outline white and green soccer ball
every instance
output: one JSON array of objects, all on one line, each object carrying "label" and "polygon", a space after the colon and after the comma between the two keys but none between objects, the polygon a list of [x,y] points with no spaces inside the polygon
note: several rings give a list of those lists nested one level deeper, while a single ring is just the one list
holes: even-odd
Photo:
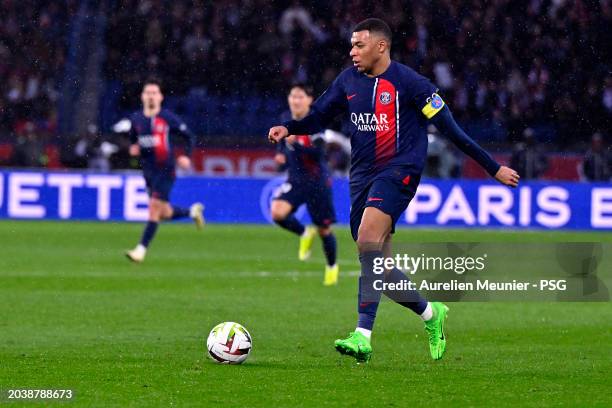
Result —
[{"label": "white and green soccer ball", "polygon": [[215,326],[211,331],[207,340],[207,348],[209,356],[216,362],[224,364],[239,364],[245,361],[251,352],[252,346],[252,338],[248,331],[240,324],[233,322],[224,322]]}]

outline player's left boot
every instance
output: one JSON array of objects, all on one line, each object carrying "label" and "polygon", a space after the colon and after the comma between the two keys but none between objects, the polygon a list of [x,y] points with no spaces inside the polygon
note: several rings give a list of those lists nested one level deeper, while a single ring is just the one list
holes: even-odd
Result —
[{"label": "player's left boot", "polygon": [[134,249],[126,251],[125,254],[128,259],[133,262],[137,263],[141,263],[144,261],[146,254],[146,248],[143,246],[139,244]]},{"label": "player's left boot", "polygon": [[425,322],[425,329],[428,333],[430,353],[433,359],[437,360],[441,359],[445,351],[446,343],[446,336],[444,330],[444,325],[449,308],[441,302],[432,302],[431,306],[433,310],[433,318]]},{"label": "player's left boot", "polygon": [[304,261],[310,258],[312,245],[316,234],[315,228],[311,227],[306,227],[304,234],[300,237],[299,250],[298,257],[300,261]]},{"label": "player's left boot", "polygon": [[359,332],[355,331],[350,333],[349,337],[345,339],[337,339],[334,344],[337,351],[342,354],[355,357],[358,362],[367,362],[370,360],[372,352],[370,341],[366,336]]},{"label": "player's left boot", "polygon": [[334,264],[333,266],[326,265],[325,269],[324,282],[323,281],[324,286],[330,286],[338,284],[339,268],[338,264]]},{"label": "player's left boot", "polygon": [[190,206],[190,216],[194,221],[198,229],[202,229],[205,223],[204,212],[205,206],[201,203],[197,202],[199,203],[195,203]]}]

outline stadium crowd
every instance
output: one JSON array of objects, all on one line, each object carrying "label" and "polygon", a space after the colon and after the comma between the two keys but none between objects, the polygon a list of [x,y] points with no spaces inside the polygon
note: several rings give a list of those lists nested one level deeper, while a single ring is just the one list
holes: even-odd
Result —
[{"label": "stadium crowd", "polygon": [[109,58],[106,68],[108,77],[122,80],[126,87],[126,103],[133,100],[143,71],[162,76],[170,90],[180,94],[196,86],[212,93],[245,95],[255,93],[279,95],[293,82],[312,82],[321,91],[349,62],[348,43],[352,25],[373,14],[387,19],[394,31],[394,58],[416,68],[434,80],[461,121],[492,119],[508,128],[511,141],[518,141],[527,125],[537,128],[542,123],[553,122],[561,148],[580,140],[585,141],[596,131],[610,128],[612,108],[611,48],[604,45],[612,43],[612,1],[523,0],[465,1],[448,0],[407,2],[398,0],[375,2],[353,0],[344,2],[326,1],[282,1],[238,0],[218,2],[192,0],[122,0],[115,8],[108,31]]},{"label": "stadium crowd", "polygon": [[66,53],[66,38],[71,17],[73,15],[76,1],[69,2],[3,0],[0,4],[0,77],[0,137],[12,134],[26,137],[34,131],[38,134],[56,132],[56,104],[58,97],[58,86],[60,82]]},{"label": "stadium crowd", "polygon": [[[554,150],[587,151],[592,134],[599,134],[606,152],[612,127],[612,49],[605,44],[612,44],[612,0],[493,0],[488,2],[448,0],[387,1],[375,2],[363,0],[336,1],[197,0],[117,0],[109,12],[106,30],[106,60],[103,67],[105,80],[120,82],[123,93],[119,103],[124,110],[138,107],[141,80],[150,74],[162,78],[167,94],[180,95],[196,92],[207,95],[250,97],[282,97],[290,83],[311,82],[319,92],[349,63],[348,42],[353,24],[371,15],[387,19],[394,32],[393,58],[419,70],[434,81],[461,122],[490,121],[507,130],[506,145],[522,141],[526,128],[533,129],[537,140],[555,141]],[[50,2],[5,0],[0,3],[3,17],[0,21],[0,127],[3,134],[26,135],[28,129],[51,133],[56,132],[56,104],[67,43],[67,30],[77,1]]]}]

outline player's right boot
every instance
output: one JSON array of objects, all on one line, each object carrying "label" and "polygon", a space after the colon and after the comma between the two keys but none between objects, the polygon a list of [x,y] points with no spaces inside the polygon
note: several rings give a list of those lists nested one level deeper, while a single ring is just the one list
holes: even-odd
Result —
[{"label": "player's right boot", "polygon": [[300,261],[304,261],[309,259],[314,238],[316,234],[315,228],[311,227],[307,227],[303,234],[300,238],[299,249],[298,257]]},{"label": "player's right boot", "polygon": [[446,338],[444,330],[444,325],[449,308],[441,302],[432,302],[431,306],[433,310],[433,318],[425,322],[425,328],[428,334],[430,351],[431,357],[435,360],[441,359],[445,351],[446,343]]},{"label": "player's right boot", "polygon": [[190,207],[190,218],[193,219],[198,229],[202,229],[205,223],[204,212],[205,206],[201,203],[198,202],[193,204]]},{"label": "player's right boot", "polygon": [[139,244],[134,249],[126,251],[125,254],[128,259],[133,262],[137,263],[141,263],[144,261],[146,254],[146,249],[143,245]]},{"label": "player's right boot", "polygon": [[356,331],[357,332],[351,332],[348,338],[344,339],[337,339],[335,342],[335,347],[338,352],[344,355],[348,355],[354,357],[359,362],[367,362],[370,360],[372,352],[370,341],[366,336],[361,333]]}]

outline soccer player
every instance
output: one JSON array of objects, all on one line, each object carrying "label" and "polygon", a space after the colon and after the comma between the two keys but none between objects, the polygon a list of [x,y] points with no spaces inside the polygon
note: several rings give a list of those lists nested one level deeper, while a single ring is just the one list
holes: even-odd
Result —
[{"label": "soccer player", "polygon": [[[309,115],[301,120],[292,120],[271,128],[268,137],[275,143],[293,134],[310,134],[318,132],[335,116],[342,114],[350,120],[352,153],[350,180],[351,203],[350,220],[352,235],[357,244],[361,266],[357,328],[348,338],[335,340],[336,351],[355,357],[359,361],[369,361],[372,351],[370,339],[381,294],[373,288],[373,261],[389,253],[389,246],[396,222],[415,194],[426,159],[427,146],[426,125],[431,122],[464,152],[478,162],[492,176],[502,184],[514,187],[518,186],[519,176],[514,170],[500,165],[458,126],[445,102],[438,94],[438,89],[427,79],[406,66],[390,59],[390,51],[392,36],[390,28],[383,20],[370,18],[356,25],[352,33],[350,56],[354,65],[343,71],[315,102]],[[448,308],[440,302],[428,302],[416,291],[384,292],[396,302],[410,309],[424,320],[432,359],[442,359],[446,346],[444,326]],[[393,268],[384,274],[385,282],[400,282],[408,279],[399,269]]]},{"label": "soccer player", "polygon": [[[299,251],[298,256],[301,261],[309,258],[314,237],[316,233],[314,228],[305,226],[298,221],[294,214],[302,204],[306,204],[308,211],[313,222],[317,227],[327,261],[324,276],[324,285],[328,286],[335,285],[338,279],[339,269],[336,263],[336,239],[330,225],[335,221],[335,213],[332,200],[331,181],[325,160],[325,143],[320,133],[310,135],[293,135],[283,140],[279,144],[275,159],[278,164],[288,169],[288,177],[286,182],[279,187],[271,204],[271,217],[278,225],[300,237]],[[313,100],[312,91],[307,85],[297,84],[291,87],[288,96],[288,104],[290,109],[291,119],[298,120],[304,118],[309,112]]]},{"label": "soccer player", "polygon": [[[156,232],[160,221],[191,217],[198,228],[202,228],[204,221],[203,213],[204,207],[201,203],[195,203],[188,209],[169,204],[169,197],[175,178],[175,166],[185,170],[190,168],[191,162],[189,157],[194,144],[195,138],[184,122],[171,112],[162,108],[163,95],[161,89],[161,84],[155,80],[147,80],[143,86],[141,97],[143,107],[141,111],[136,112],[131,115],[130,139],[131,143],[129,151],[131,156],[140,156],[140,162],[149,195],[149,218],[139,243],[134,249],[126,251],[127,258],[134,262],[140,263],[144,261],[148,247]],[[176,136],[181,136],[185,142],[185,154],[177,157],[175,164],[174,149]]]}]

